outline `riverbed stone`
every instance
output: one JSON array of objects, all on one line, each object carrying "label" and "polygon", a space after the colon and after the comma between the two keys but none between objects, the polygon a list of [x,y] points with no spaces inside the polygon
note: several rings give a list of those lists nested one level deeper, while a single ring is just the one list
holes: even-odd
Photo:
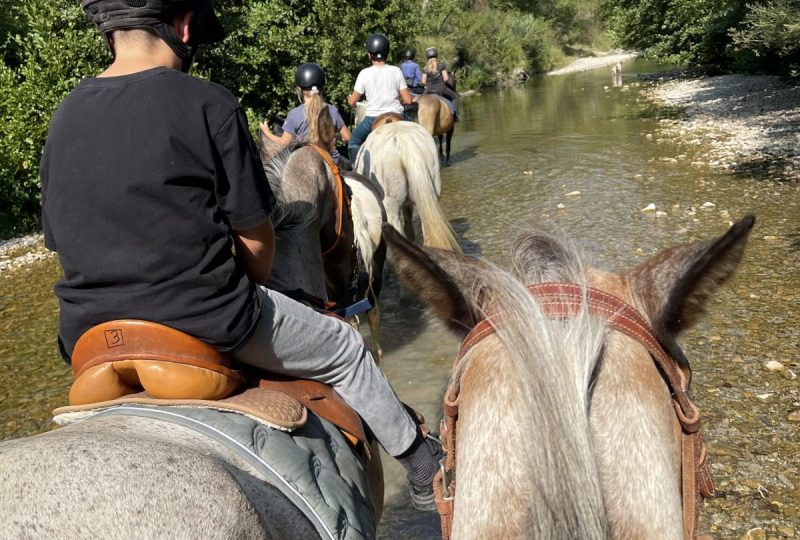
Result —
[{"label": "riverbed stone", "polygon": [[743,540],[767,540],[766,531],[762,528],[759,527],[748,530],[743,537]]},{"label": "riverbed stone", "polygon": [[791,412],[787,415],[787,419],[789,422],[796,423],[800,423],[800,410],[796,410]]},{"label": "riverbed stone", "polygon": [[766,371],[771,372],[776,372],[784,370],[785,366],[781,362],[774,360],[771,360],[764,362],[763,366]]}]

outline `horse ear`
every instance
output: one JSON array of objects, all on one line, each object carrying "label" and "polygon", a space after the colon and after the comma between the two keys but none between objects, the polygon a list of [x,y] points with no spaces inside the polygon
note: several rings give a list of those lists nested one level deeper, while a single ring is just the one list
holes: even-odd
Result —
[{"label": "horse ear", "polygon": [[478,262],[458,254],[434,248],[422,248],[403,237],[395,228],[385,223],[382,228],[383,237],[392,252],[394,267],[404,285],[413,292],[458,336],[463,337],[476,325],[479,319],[479,310],[475,300],[470,299],[464,295],[458,281],[471,279],[473,284],[480,271],[476,268]]},{"label": "horse ear", "polygon": [[707,241],[682,245],[665,250],[630,271],[628,277],[634,293],[642,302],[656,334],[660,337],[676,334],[693,324],[703,312],[707,301],[716,290],[734,274],[743,254],[749,233],[755,222],[755,216],[747,215],[735,224],[721,237]]}]

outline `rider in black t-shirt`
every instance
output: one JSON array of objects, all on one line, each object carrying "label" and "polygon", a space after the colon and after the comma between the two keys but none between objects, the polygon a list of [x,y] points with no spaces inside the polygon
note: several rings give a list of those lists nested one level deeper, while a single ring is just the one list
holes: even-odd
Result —
[{"label": "rider in black t-shirt", "polygon": [[434,510],[431,482],[438,465],[433,452],[375,364],[361,337],[347,323],[318,313],[265,287],[275,249],[270,215],[274,202],[239,102],[223,87],[187,75],[198,45],[223,39],[223,30],[208,0],[81,0],[85,11],[101,29],[115,57],[111,66],[95,78],[84,79],[62,103],[53,118],[41,164],[43,223],[46,246],[58,252],[64,275],[55,287],[61,307],[59,337],[61,353],[68,362],[79,335],[93,326],[114,319],[145,319],[170,326],[210,343],[238,360],[273,372],[329,383],[360,414],[385,449],[405,466],[412,488],[412,502],[419,508]]}]

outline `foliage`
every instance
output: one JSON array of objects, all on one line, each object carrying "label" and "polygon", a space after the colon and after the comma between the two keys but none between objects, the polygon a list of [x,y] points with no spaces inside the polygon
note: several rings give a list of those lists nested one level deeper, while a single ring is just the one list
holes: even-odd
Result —
[{"label": "foliage", "polygon": [[703,63],[717,60],[724,56],[726,46],[728,42],[727,29],[741,19],[743,12],[743,0],[604,0],[604,6],[611,30],[623,46],[646,51],[649,55],[677,62]]},{"label": "foliage", "polygon": [[459,82],[459,90],[474,89],[502,84],[512,80],[515,72],[521,69],[530,74],[551,69],[561,59],[560,44],[552,24],[544,18],[520,11],[514,6],[507,6],[501,11],[496,5],[476,10],[467,9],[468,5],[456,0],[430,0],[423,15],[423,27],[426,32],[415,40],[419,51],[434,45],[438,48],[442,59],[447,61]]},{"label": "foliage", "polygon": [[730,33],[735,50],[743,52],[749,52],[758,57],[768,60],[775,56],[781,60],[797,75],[800,70],[800,0],[772,0],[762,4],[748,5],[749,10],[738,29],[732,29]]},{"label": "foliage", "polygon": [[79,5],[71,0],[52,0],[35,2],[8,2],[3,5],[4,16],[0,24],[13,24],[3,29],[5,40],[1,43],[4,62],[0,67],[0,185],[0,230],[17,231],[29,230],[37,224],[39,212],[39,194],[38,165],[50,118],[61,99],[84,75],[96,72],[96,67],[109,57],[102,42],[84,18]]}]

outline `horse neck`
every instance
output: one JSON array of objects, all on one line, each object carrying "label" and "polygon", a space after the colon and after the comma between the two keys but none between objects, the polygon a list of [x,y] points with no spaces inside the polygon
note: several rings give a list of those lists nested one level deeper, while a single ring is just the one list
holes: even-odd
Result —
[{"label": "horse neck", "polygon": [[510,537],[540,537],[603,538],[607,533],[603,496],[592,450],[591,435],[587,416],[588,382],[602,343],[604,325],[584,314],[568,322],[553,322],[545,317],[523,288],[510,297],[499,301],[500,312],[509,314],[497,328],[497,334],[477,344],[464,359],[466,369],[462,378],[459,410],[457,462],[458,479],[452,536],[460,538]]}]

